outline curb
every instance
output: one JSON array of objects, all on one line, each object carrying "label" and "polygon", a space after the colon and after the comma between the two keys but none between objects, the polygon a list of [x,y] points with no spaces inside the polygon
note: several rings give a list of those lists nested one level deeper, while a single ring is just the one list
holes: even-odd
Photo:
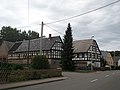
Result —
[{"label": "curb", "polygon": [[0,85],[0,90],[12,89],[16,88],[29,86],[34,85],[48,83],[52,82],[61,81],[67,79],[67,77],[60,77],[58,78],[52,78],[39,80],[34,80],[21,82],[13,83],[8,84],[4,84]]}]

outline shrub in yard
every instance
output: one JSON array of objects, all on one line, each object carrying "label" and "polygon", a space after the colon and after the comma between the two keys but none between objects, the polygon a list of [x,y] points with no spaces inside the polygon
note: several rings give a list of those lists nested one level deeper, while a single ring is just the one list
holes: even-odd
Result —
[{"label": "shrub in yard", "polygon": [[23,66],[19,64],[13,64],[12,66],[13,70],[23,70]]},{"label": "shrub in yard", "polygon": [[116,70],[120,70],[120,66],[118,66],[117,65]]},{"label": "shrub in yard", "polygon": [[36,56],[32,59],[31,66],[33,69],[49,69],[50,66],[48,60],[45,56],[39,55]]},{"label": "shrub in yard", "polygon": [[11,70],[12,65],[7,63],[1,63],[0,66],[0,70]]},{"label": "shrub in yard", "polygon": [[32,80],[41,79],[54,77],[58,77],[62,76],[62,70],[52,69],[36,70],[32,69],[30,70],[0,70],[0,83],[3,83],[1,82],[5,83],[6,81],[6,83],[11,82],[16,82],[21,81]]},{"label": "shrub in yard", "polygon": [[3,63],[1,64],[0,65],[0,70],[19,70],[17,69],[22,70],[23,70],[23,66],[19,64],[11,64],[7,63]]}]

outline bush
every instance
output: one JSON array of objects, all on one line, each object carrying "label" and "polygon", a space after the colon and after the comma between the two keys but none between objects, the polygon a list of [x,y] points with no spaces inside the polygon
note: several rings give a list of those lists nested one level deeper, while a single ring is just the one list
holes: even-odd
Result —
[{"label": "bush", "polygon": [[22,70],[23,70],[23,66],[19,64],[13,64],[5,63],[1,63],[0,66],[0,70],[19,70],[17,69]]},{"label": "bush", "polygon": [[41,55],[41,56],[38,55],[36,56],[32,59],[31,66],[33,69],[49,69],[50,67],[48,60],[46,57]]},{"label": "bush", "polygon": [[115,70],[117,68],[115,66],[111,66],[111,70]]},{"label": "bush", "polygon": [[118,66],[117,65],[116,70],[120,70],[120,66]]},{"label": "bush", "polygon": [[12,66],[14,70],[23,70],[23,66],[19,64],[13,64],[13,66]]},{"label": "bush", "polygon": [[0,84],[3,83],[14,82],[23,81],[32,80],[41,79],[55,77],[61,77],[62,75],[62,70],[53,69],[39,70],[35,70],[31,69],[33,70],[0,70]]}]

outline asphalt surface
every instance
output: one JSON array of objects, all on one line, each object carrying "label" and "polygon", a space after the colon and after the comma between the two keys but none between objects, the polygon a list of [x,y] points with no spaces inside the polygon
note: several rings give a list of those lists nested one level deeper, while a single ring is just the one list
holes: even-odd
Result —
[{"label": "asphalt surface", "polygon": [[120,90],[120,70],[116,70],[118,71],[105,71],[101,72],[87,73],[81,73],[65,72],[62,74],[67,77],[68,77],[66,80],[54,82],[42,84],[29,86],[25,87],[17,88],[11,90]]}]

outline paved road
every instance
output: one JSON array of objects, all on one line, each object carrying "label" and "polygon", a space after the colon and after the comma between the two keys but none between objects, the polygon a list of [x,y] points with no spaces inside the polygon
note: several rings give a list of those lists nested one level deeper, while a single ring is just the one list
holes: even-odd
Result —
[{"label": "paved road", "polygon": [[16,90],[120,90],[120,70],[118,71],[106,71],[102,72],[88,73],[78,73],[66,72],[62,73],[69,78],[68,79],[61,81],[49,83],[36,85],[25,87],[13,89]]}]

